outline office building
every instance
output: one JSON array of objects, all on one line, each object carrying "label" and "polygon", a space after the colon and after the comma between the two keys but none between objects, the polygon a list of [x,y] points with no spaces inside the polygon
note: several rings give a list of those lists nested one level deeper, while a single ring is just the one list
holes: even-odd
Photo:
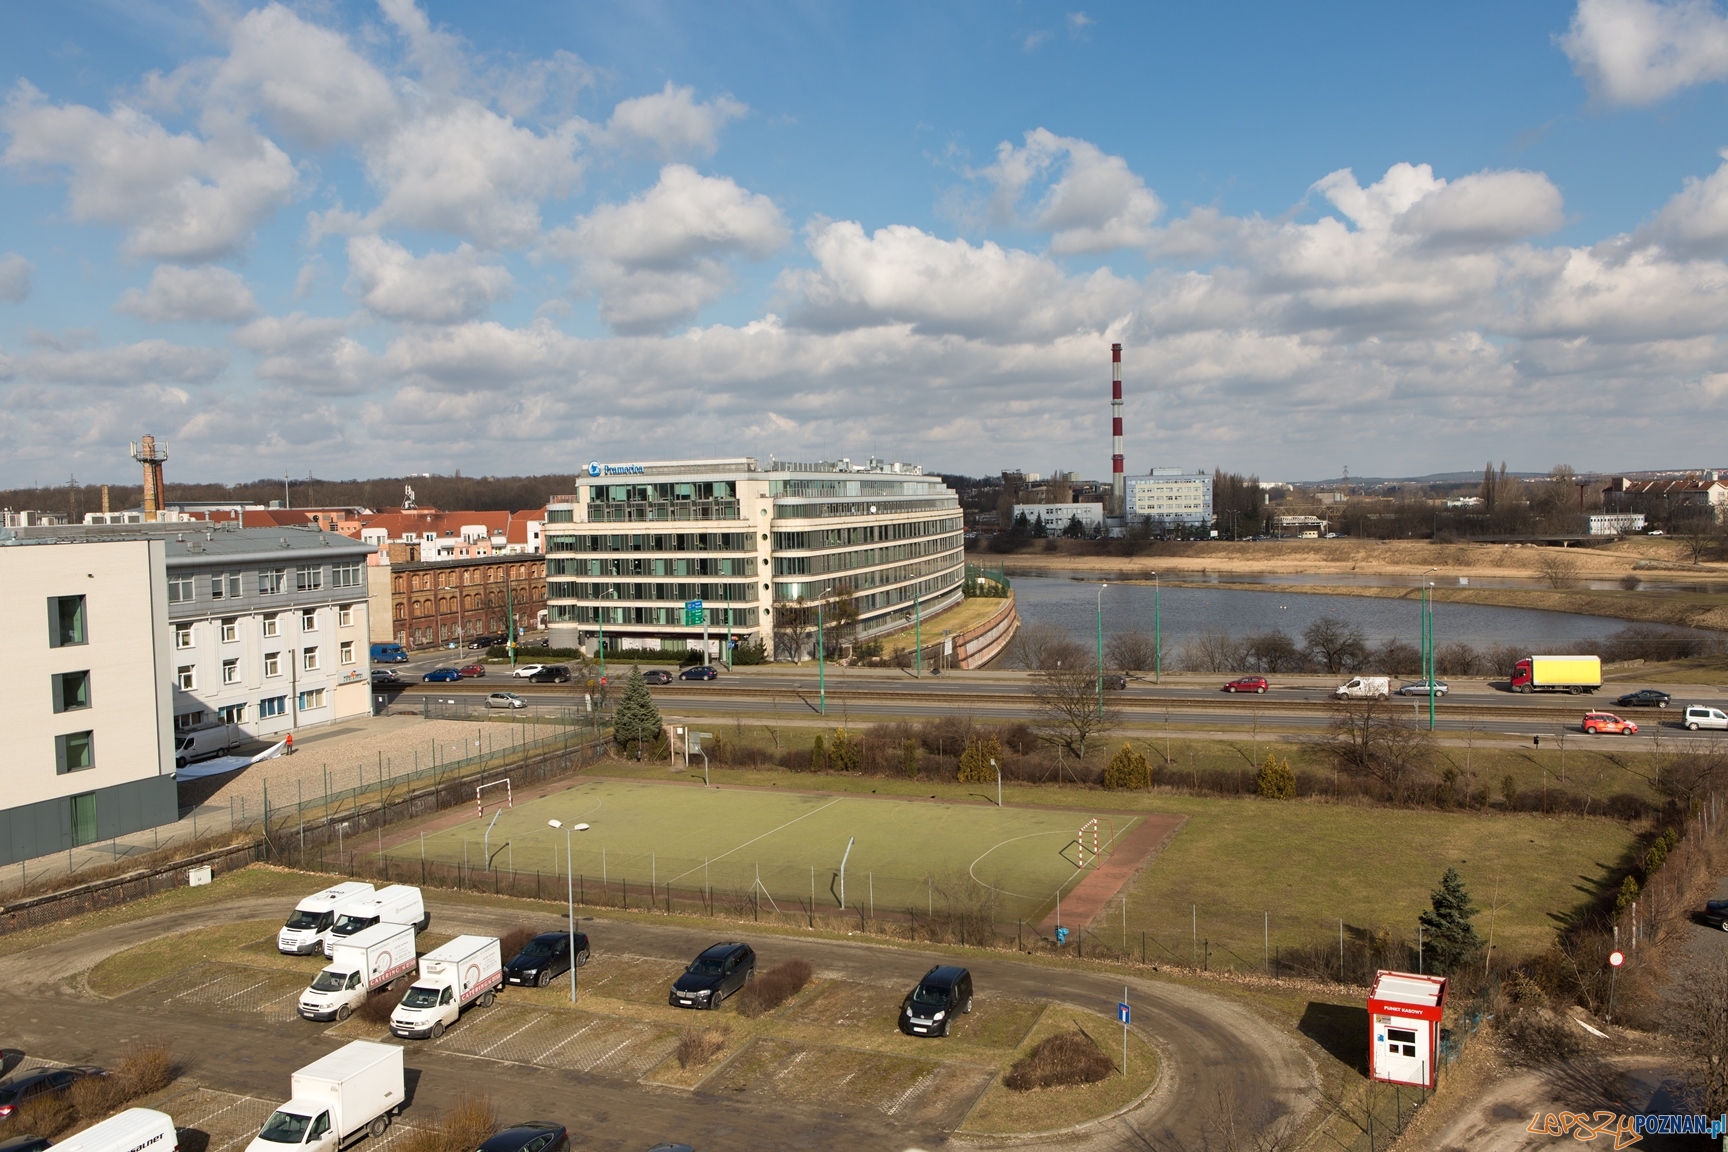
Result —
[{"label": "office building", "polygon": [[1209,528],[1213,520],[1213,476],[1202,472],[1187,473],[1177,468],[1154,468],[1149,475],[1130,476],[1125,480],[1126,518],[1136,522],[1148,519],[1154,527],[1192,526]]}]

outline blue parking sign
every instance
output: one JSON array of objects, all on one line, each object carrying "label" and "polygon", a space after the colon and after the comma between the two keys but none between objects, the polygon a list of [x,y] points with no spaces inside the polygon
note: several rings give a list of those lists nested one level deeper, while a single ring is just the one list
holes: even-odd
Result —
[{"label": "blue parking sign", "polygon": [[1118,1020],[1125,1025],[1131,1023],[1131,1012],[1129,1004],[1125,1002],[1119,1002],[1118,1007]]}]

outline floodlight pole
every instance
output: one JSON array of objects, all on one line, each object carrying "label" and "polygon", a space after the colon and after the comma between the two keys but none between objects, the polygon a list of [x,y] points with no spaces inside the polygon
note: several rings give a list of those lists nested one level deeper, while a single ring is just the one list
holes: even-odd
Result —
[{"label": "floodlight pole", "polygon": [[1099,717],[1103,717],[1103,692],[1104,688],[1103,671],[1102,628],[1102,614],[1101,607],[1102,593],[1108,586],[1107,582],[1100,585],[1098,590],[1096,618],[1097,640],[1097,712]]},{"label": "floodlight pole", "polygon": [[498,819],[501,816],[503,809],[499,808],[495,812],[493,819],[488,825],[483,840],[483,850],[486,854],[487,866],[489,871],[491,868],[491,856],[489,850],[489,840],[490,834]]},{"label": "floodlight pole", "polygon": [[916,676],[921,679],[922,671],[921,618],[920,599],[915,589],[914,600],[915,624],[915,640]]},{"label": "floodlight pole", "polygon": [[825,716],[825,649],[822,606],[818,603],[817,610],[817,646],[819,689],[819,712]]},{"label": "floodlight pole", "polygon": [[572,1005],[576,1002],[577,988],[574,905],[573,900],[573,877],[571,835],[573,831],[587,829],[588,825],[584,823],[566,827],[558,819],[552,819],[547,822],[555,829],[561,829],[566,832],[567,850],[566,868],[567,886],[567,910],[570,957],[570,975],[571,979],[570,992]]},{"label": "floodlight pole", "polygon": [[1154,616],[1154,647],[1155,683],[1161,683],[1161,590],[1160,577],[1159,573],[1153,573],[1155,585]]}]

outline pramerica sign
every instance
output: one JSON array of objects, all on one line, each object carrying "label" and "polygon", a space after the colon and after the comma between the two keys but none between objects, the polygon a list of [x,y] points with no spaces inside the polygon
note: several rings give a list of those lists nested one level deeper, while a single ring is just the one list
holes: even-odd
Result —
[{"label": "pramerica sign", "polygon": [[646,472],[641,464],[606,464],[596,461],[591,461],[587,466],[588,476],[593,477],[599,477],[605,475],[642,475]]}]

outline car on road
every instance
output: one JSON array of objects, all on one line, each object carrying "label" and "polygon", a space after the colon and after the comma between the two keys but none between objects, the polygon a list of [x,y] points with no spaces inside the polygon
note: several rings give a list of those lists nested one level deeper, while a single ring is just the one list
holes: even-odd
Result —
[{"label": "car on road", "polygon": [[[1425,680],[1402,684],[1398,691],[1400,695],[1409,696],[1428,696],[1430,692],[1429,682]],[[1444,696],[1449,692],[1448,683],[1436,680],[1433,684],[1433,696]]]},{"label": "car on road", "polygon": [[1728,900],[1711,900],[1706,902],[1705,908],[1701,918],[1703,922],[1709,926],[1728,931]]},{"label": "car on road", "polygon": [[[503,965],[506,983],[544,987],[553,979],[568,972],[571,965],[571,935],[566,932],[549,932],[540,934],[530,939],[520,952]],[[575,937],[576,963],[578,968],[586,963],[591,953],[587,934],[577,933]]]},{"label": "car on road", "polygon": [[569,668],[563,665],[545,665],[529,677],[531,683],[568,683],[571,679],[571,674]]},{"label": "car on road", "polygon": [[1615,702],[1620,707],[1651,706],[1662,708],[1666,708],[1672,700],[1670,694],[1654,689],[1645,688],[1618,697]]},{"label": "car on road", "polygon": [[438,667],[422,675],[423,682],[456,682],[464,679],[462,674],[456,667]]},{"label": "car on road", "polygon": [[1231,693],[1253,692],[1263,694],[1269,690],[1269,682],[1264,676],[1245,676],[1229,681],[1223,686],[1222,690]]},{"label": "car on road", "polygon": [[1582,726],[1586,734],[1613,734],[1634,735],[1639,730],[1635,722],[1623,719],[1614,714],[1605,712],[1589,712],[1584,715]]},{"label": "car on road", "polygon": [[506,643],[507,637],[499,635],[492,635],[485,634],[475,636],[466,646],[472,650],[479,650]]},{"label": "car on road", "polygon": [[1105,673],[1103,677],[1103,689],[1108,690],[1127,690],[1127,675],[1119,673]]},{"label": "car on road", "polygon": [[527,707],[527,701],[517,693],[506,691],[491,692],[487,697],[486,704],[488,708],[503,709],[522,709]]},{"label": "car on road", "polygon": [[538,663],[518,665],[511,673],[512,677],[528,679],[543,669],[546,665]]},{"label": "car on road", "polygon": [[904,999],[899,1014],[899,1029],[907,1035],[948,1036],[954,1015],[971,1013],[973,1005],[973,982],[967,968],[948,965],[937,965],[928,971]]},{"label": "car on road", "polygon": [[475,678],[483,678],[486,674],[486,670],[484,666],[478,663],[472,663],[458,669],[464,679]]},{"label": "car on road", "polygon": [[706,1009],[716,1009],[729,996],[741,989],[754,974],[756,955],[749,945],[736,942],[725,942],[712,945],[697,956],[673,984],[669,993],[669,1004],[675,1007]]},{"label": "car on road", "polygon": [[392,671],[385,669],[376,669],[371,672],[371,682],[374,689],[397,689],[407,686],[409,681]]},{"label": "car on road", "polygon": [[1688,705],[1685,710],[1682,723],[1689,730],[1696,731],[1700,729],[1728,729],[1728,714],[1720,709],[1708,706]]},{"label": "car on road", "polygon": [[674,676],[666,669],[651,669],[644,673],[644,679],[647,683],[657,685],[664,685],[672,683]]},{"label": "car on road", "polygon": [[42,1069],[27,1073],[0,1087],[0,1121],[10,1119],[23,1107],[35,1101],[65,1093],[77,1082],[88,1077],[107,1075],[102,1069],[91,1067],[68,1067],[64,1068]]},{"label": "car on road", "polygon": [[500,1130],[479,1145],[477,1152],[564,1152],[569,1146],[568,1132],[564,1126],[553,1122],[529,1120]]},{"label": "car on road", "polygon": [[699,665],[681,670],[679,674],[679,680],[691,680],[712,681],[718,677],[718,671],[714,667],[706,665]]}]

